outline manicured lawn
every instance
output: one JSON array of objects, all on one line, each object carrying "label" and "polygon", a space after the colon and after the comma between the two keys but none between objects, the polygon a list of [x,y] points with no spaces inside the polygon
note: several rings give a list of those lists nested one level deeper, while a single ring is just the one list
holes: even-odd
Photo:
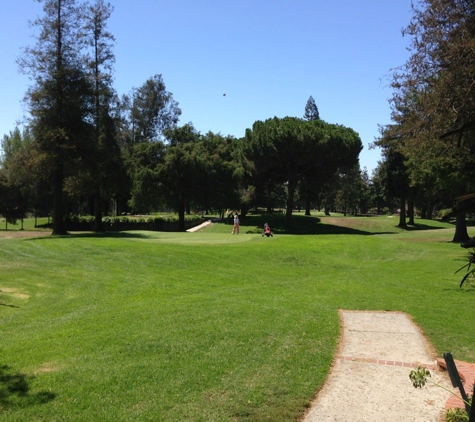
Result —
[{"label": "manicured lawn", "polygon": [[49,222],[47,217],[43,217],[35,219],[36,218],[28,218],[24,219],[23,223],[19,220],[14,224],[7,223],[4,218],[0,218],[0,237],[2,232],[7,231],[18,231],[22,229],[29,231],[41,231],[45,229],[35,227],[35,221],[38,226],[47,224]]},{"label": "manicured lawn", "polygon": [[[220,222],[196,233],[129,232],[120,234],[12,239],[0,237],[0,304],[0,350],[0,421],[293,421],[302,415],[328,372],[337,345],[339,332],[338,309],[400,310],[409,313],[436,347],[439,355],[450,350],[457,359],[475,361],[475,338],[473,331],[475,292],[473,283],[462,289],[457,288],[462,275],[453,273],[465,263],[466,251],[451,242],[454,230],[452,224],[423,220],[411,231],[396,229],[397,217],[335,217],[295,215],[292,234],[285,234],[282,216],[255,216],[243,218],[240,236],[231,236],[231,226]],[[276,235],[272,238],[260,237],[263,222],[268,221]]]}]

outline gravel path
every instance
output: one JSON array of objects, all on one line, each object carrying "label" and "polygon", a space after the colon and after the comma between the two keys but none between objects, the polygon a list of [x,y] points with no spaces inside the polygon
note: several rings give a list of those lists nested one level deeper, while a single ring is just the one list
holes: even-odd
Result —
[{"label": "gravel path", "polygon": [[394,312],[341,311],[342,337],[339,352],[327,380],[315,400],[303,422],[366,422],[370,421],[387,422],[437,422],[442,420],[445,404],[451,393],[430,383],[421,389],[415,389],[409,378],[410,371],[419,365],[428,367],[431,371],[432,380],[453,391],[447,374],[437,370],[436,359],[420,331],[406,314]]}]

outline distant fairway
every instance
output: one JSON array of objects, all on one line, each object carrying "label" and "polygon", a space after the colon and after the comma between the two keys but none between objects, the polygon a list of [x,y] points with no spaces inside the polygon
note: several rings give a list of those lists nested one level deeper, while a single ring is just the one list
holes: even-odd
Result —
[{"label": "distant fairway", "polygon": [[[103,235],[85,234],[62,237],[10,238],[0,229],[0,304],[0,377],[0,421],[269,421],[294,421],[303,413],[328,372],[337,346],[339,330],[338,309],[397,310],[409,313],[436,347],[439,355],[450,350],[456,359],[475,361],[475,337],[473,333],[475,290],[473,283],[460,290],[458,286],[462,275],[453,273],[465,263],[466,251],[451,242],[454,231],[453,224],[418,219],[415,230],[403,231],[395,227],[398,218],[378,217],[308,217],[296,214],[292,231],[283,230],[283,215],[249,216],[241,221],[241,235],[231,235],[231,226],[220,222],[195,233],[129,232]],[[260,237],[263,223],[268,221],[275,234],[273,238]]]}]

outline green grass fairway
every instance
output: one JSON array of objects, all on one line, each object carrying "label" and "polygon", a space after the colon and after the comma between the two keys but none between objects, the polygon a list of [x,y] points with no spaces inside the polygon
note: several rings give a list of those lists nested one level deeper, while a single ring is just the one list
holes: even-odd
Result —
[{"label": "green grass fairway", "polygon": [[[105,235],[84,234],[61,237],[8,238],[0,231],[0,348],[0,421],[194,421],[258,421],[287,422],[299,419],[327,375],[337,346],[339,333],[338,309],[387,310],[408,312],[435,346],[439,355],[450,350],[456,359],[475,361],[475,339],[473,328],[475,293],[474,283],[458,289],[463,273],[453,274],[464,264],[467,251],[452,243],[453,224],[424,220],[408,231],[396,228],[397,218],[294,215],[294,228],[288,233],[283,228],[283,216],[249,216],[242,220],[240,235],[231,235],[231,226],[220,222],[194,233],[130,232]],[[273,238],[261,237],[262,224],[267,220],[275,234]]]}]

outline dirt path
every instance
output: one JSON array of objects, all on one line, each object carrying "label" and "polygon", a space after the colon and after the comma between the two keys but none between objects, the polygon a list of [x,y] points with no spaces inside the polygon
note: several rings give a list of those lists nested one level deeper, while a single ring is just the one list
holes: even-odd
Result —
[{"label": "dirt path", "polygon": [[21,238],[38,237],[47,236],[51,235],[51,230],[39,230],[35,231],[19,230],[0,230],[0,238]]}]

